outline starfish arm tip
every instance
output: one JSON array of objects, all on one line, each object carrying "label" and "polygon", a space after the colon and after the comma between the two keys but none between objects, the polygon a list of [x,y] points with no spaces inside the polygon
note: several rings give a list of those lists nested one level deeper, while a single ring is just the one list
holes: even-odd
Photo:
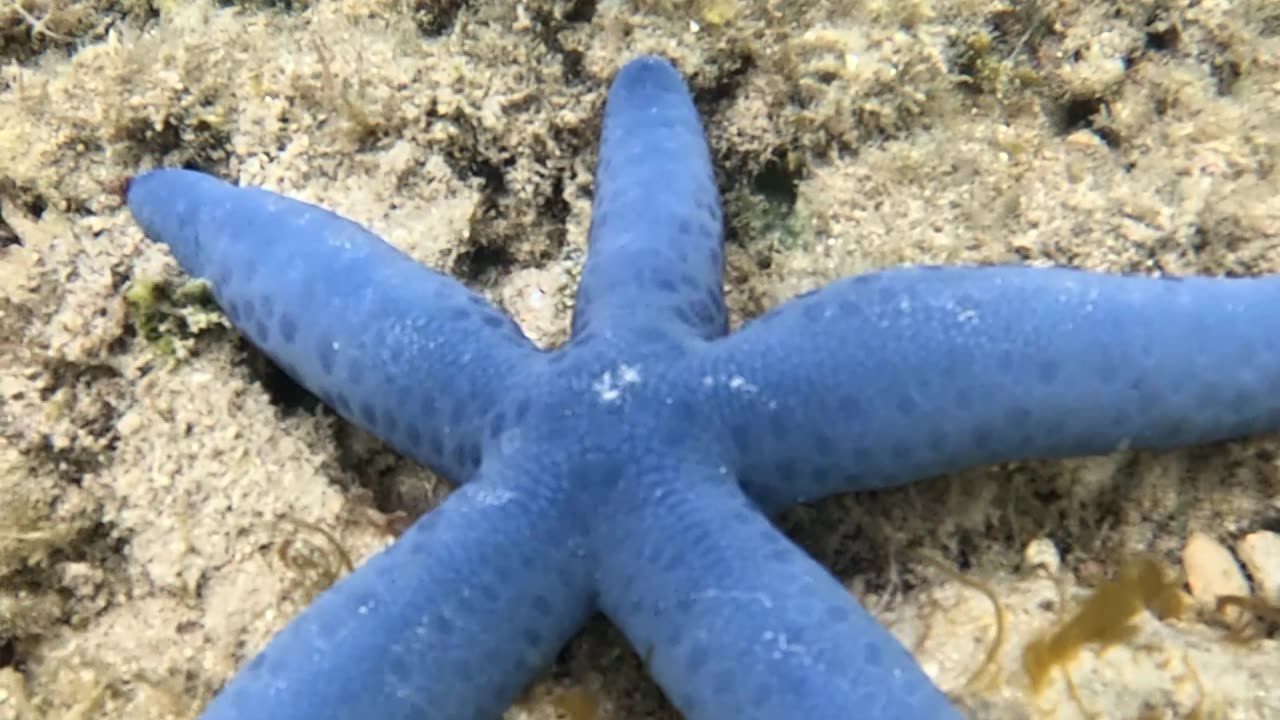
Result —
[{"label": "starfish arm tip", "polygon": [[774,508],[850,490],[881,488],[988,462],[1098,454],[1128,447],[1158,449],[1221,440],[1280,428],[1280,358],[1263,339],[1280,333],[1280,277],[1170,280],[1059,269],[985,267],[981,268],[906,268],[847,278],[785,304],[708,348],[708,403],[718,407],[736,448],[744,482],[760,503]]},{"label": "starfish arm tip", "polygon": [[617,73],[606,102],[589,237],[589,252],[575,304],[574,335],[601,324],[622,325],[661,322],[684,329],[687,336],[706,338],[722,335],[727,329],[727,313],[723,298],[723,223],[720,199],[703,126],[683,79],[667,61],[650,57],[634,60]]},{"label": "starfish arm tip", "polygon": [[599,584],[602,610],[624,631],[670,699],[691,720],[732,717],[774,720],[847,717],[852,707],[864,718],[957,718],[946,696],[934,686],[905,649],[863,609],[838,581],[785,537],[748,500],[731,477],[712,469],[678,465],[629,479],[609,511],[614,519],[600,545],[610,550],[602,559]]},{"label": "starfish arm tip", "polygon": [[487,465],[478,477],[417,521],[402,537],[318,597],[239,672],[203,711],[202,720],[258,718],[323,720],[359,717],[495,717],[502,713],[590,615],[594,599],[591,574],[581,554],[563,551],[566,546],[580,541],[553,493],[540,492],[534,477],[490,472]]},{"label": "starfish arm tip", "polygon": [[[501,397],[505,383],[516,382],[537,352],[515,323],[480,296],[449,277],[421,265],[359,225],[329,211],[261,189],[240,188],[203,173],[174,169],[150,171],[133,179],[127,194],[128,206],[148,237],[166,244],[188,274],[210,280],[215,297],[230,321],[289,374],[333,409],[410,456],[457,481],[464,481],[480,462],[482,419]],[[448,383],[421,384],[423,378],[449,378]]]}]

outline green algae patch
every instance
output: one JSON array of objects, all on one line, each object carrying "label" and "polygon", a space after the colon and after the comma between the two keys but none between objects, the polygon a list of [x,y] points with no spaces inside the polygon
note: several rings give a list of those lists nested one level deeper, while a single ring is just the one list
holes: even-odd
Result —
[{"label": "green algae patch", "polygon": [[192,280],[176,286],[164,280],[149,278],[139,278],[130,283],[125,290],[124,299],[129,311],[129,320],[137,336],[146,341],[158,354],[180,358],[188,352],[195,338],[209,328],[229,328],[229,324],[216,305],[209,282],[202,280]]}]

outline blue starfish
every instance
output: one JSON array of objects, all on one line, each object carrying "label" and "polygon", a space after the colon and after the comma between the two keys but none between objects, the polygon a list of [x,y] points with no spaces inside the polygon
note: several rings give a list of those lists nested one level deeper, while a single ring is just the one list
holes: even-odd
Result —
[{"label": "blue starfish", "polygon": [[690,719],[950,718],[957,713],[904,649],[838,582],[770,524],[769,514],[834,493],[890,487],[972,465],[1025,458],[1099,454],[1123,447],[1172,448],[1280,428],[1280,279],[1158,279],[1032,268],[903,268],[848,278],[793,300],[729,335],[722,289],[721,206],[702,126],[682,79],[665,60],[645,56],[619,70],[606,104],[586,264],[567,346],[543,353],[504,314],[454,280],[416,263],[356,224],[314,206],[185,170],[156,170],[130,181],[127,204],[148,236],[166,244],[190,274],[208,278],[229,319],[290,374],[342,415],[461,486],[392,545],[315,600],[231,681],[205,711],[204,718],[495,718],[598,608],[620,627],[676,707]]}]

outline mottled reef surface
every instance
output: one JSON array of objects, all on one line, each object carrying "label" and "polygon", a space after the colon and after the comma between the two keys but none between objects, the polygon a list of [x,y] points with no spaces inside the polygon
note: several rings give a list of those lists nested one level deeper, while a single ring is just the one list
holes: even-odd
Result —
[{"label": "mottled reef surface", "polygon": [[[364,223],[425,263],[456,274],[509,310],[542,345],[563,341],[584,249],[601,100],[622,61],[643,51],[669,55],[689,77],[710,132],[730,220],[727,283],[735,323],[837,276],[903,263],[1024,262],[1145,273],[1280,273],[1280,5],[1272,0],[746,2],[365,0],[0,0],[0,718],[189,718],[248,656],[345,566],[388,544],[398,528],[449,493],[448,485],[323,410],[243,341],[201,294],[185,287],[167,251],[146,241],[108,188],[122,177],[148,167],[186,165],[318,202]],[[1280,652],[1273,629],[1255,621],[1250,641],[1205,607],[1168,620],[1141,611],[1126,639],[1104,650],[1088,644],[1035,694],[1022,665],[1023,648],[1056,626],[1136,553],[1149,552],[1173,574],[1204,573],[1187,544],[1225,551],[1255,532],[1280,530],[1280,436],[1163,454],[1125,452],[1100,458],[979,468],[899,491],[840,497],[789,513],[781,522],[904,640],[940,684],[982,718],[1280,717]],[[582,632],[507,718],[587,717],[674,718],[617,631],[598,621]],[[1222,573],[1264,594],[1269,580],[1226,557]],[[1001,618],[1002,641],[993,659],[974,680]]]}]

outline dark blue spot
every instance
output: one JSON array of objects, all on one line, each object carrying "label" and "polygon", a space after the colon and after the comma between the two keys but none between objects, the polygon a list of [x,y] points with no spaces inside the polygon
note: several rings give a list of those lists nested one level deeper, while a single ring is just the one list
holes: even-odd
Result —
[{"label": "dark blue spot", "polygon": [[348,417],[352,417],[352,407],[348,399],[345,394],[341,392],[337,392],[334,396],[335,406],[341,414]]},{"label": "dark blue spot", "polygon": [[1012,406],[1006,410],[1006,422],[1015,429],[1025,427],[1030,421],[1033,415],[1032,411],[1027,406]]},{"label": "dark blue spot", "polygon": [[322,338],[317,342],[316,351],[321,367],[325,374],[330,375],[333,373],[336,359],[336,352],[333,341]]},{"label": "dark blue spot", "polygon": [[716,312],[722,312],[724,308],[723,303],[723,298],[722,289],[718,286],[708,288],[706,295],[706,302],[718,311]]},{"label": "dark blue spot", "polygon": [[531,627],[525,627],[522,633],[525,643],[529,648],[534,649],[540,648],[543,638],[542,634],[537,628]]},{"label": "dark blue spot", "polygon": [[361,417],[366,425],[377,428],[377,416],[376,409],[372,403],[366,401],[360,404],[360,411]]},{"label": "dark blue spot", "polygon": [[697,320],[699,326],[710,326],[716,324],[716,314],[714,308],[703,300],[698,300],[691,304],[692,311]]},{"label": "dark blue spot", "polygon": [[1056,381],[1059,375],[1060,368],[1057,362],[1053,360],[1045,360],[1038,365],[1038,375],[1040,383],[1050,384]]},{"label": "dark blue spot", "polygon": [[864,662],[873,670],[878,669],[884,662],[883,650],[878,642],[870,641],[864,643],[863,650]]},{"label": "dark blue spot", "polygon": [[524,422],[528,415],[530,408],[530,401],[526,398],[522,398],[517,403],[513,413],[512,424],[518,425]]},{"label": "dark blue spot", "polygon": [[729,694],[733,691],[735,686],[734,679],[737,673],[736,669],[730,668],[725,668],[715,673],[712,679],[711,689],[714,694],[722,696]]},{"label": "dark blue spot", "polygon": [[985,427],[979,426],[973,429],[972,434],[972,443],[975,449],[984,454],[992,449],[994,440],[991,431]]},{"label": "dark blue spot", "polygon": [[691,674],[696,673],[706,666],[710,658],[710,653],[706,647],[702,645],[697,645],[691,649],[689,654],[686,659],[685,667],[685,671]]},{"label": "dark blue spot", "polygon": [[927,434],[928,444],[936,451],[940,451],[947,448],[949,443],[949,436],[946,430],[940,427],[936,427]]},{"label": "dark blue spot", "polygon": [[433,618],[432,626],[436,633],[443,636],[449,636],[453,634],[455,627],[454,622],[442,614],[437,613]]},{"label": "dark blue spot", "polygon": [[531,601],[531,608],[541,615],[549,617],[552,613],[553,608],[547,597],[541,594],[536,594]]},{"label": "dark blue spot", "polygon": [[824,304],[814,301],[803,304],[801,310],[803,317],[810,322],[818,322],[824,319],[826,308]]},{"label": "dark blue spot", "polygon": [[834,442],[829,434],[825,431],[819,430],[814,434],[814,442],[816,453],[821,456],[828,457],[834,452]]},{"label": "dark blue spot", "polygon": [[281,336],[286,343],[293,343],[296,337],[298,328],[296,321],[291,315],[284,313],[279,317],[278,328]]},{"label": "dark blue spot", "polygon": [[769,423],[770,431],[775,441],[781,443],[786,442],[790,434],[790,428],[786,418],[781,412],[775,411],[769,414]]},{"label": "dark blue spot", "polygon": [[479,582],[473,585],[473,588],[482,600],[492,605],[498,604],[502,596],[495,586],[485,582]]},{"label": "dark blue spot", "polygon": [[823,466],[819,466],[812,468],[809,474],[809,486],[813,488],[818,488],[825,487],[834,472],[829,467]]},{"label": "dark blue spot", "polygon": [[897,399],[896,406],[898,412],[904,416],[911,416],[915,414],[918,408],[918,403],[914,396],[910,395],[902,395]]},{"label": "dark blue spot", "polygon": [[213,284],[214,288],[221,292],[225,292],[229,287],[235,276],[231,265],[223,265],[213,274]]},{"label": "dark blue spot", "polygon": [[240,279],[241,282],[248,283],[254,278],[259,267],[257,263],[253,262],[241,264],[239,270],[244,275]]},{"label": "dark blue spot", "polygon": [[765,556],[766,560],[771,563],[780,565],[784,565],[792,563],[794,559],[786,547],[779,547],[769,551]]},{"label": "dark blue spot", "polygon": [[788,481],[796,475],[796,470],[795,461],[789,460],[785,460],[774,464],[773,469],[774,477],[778,478],[784,481]]},{"label": "dark blue spot", "polygon": [[732,424],[730,428],[731,439],[738,454],[741,456],[747,455],[753,444],[752,424],[744,420]]},{"label": "dark blue spot", "polygon": [[681,553],[672,551],[664,559],[661,565],[661,569],[667,573],[670,574],[684,562],[685,558]]}]

